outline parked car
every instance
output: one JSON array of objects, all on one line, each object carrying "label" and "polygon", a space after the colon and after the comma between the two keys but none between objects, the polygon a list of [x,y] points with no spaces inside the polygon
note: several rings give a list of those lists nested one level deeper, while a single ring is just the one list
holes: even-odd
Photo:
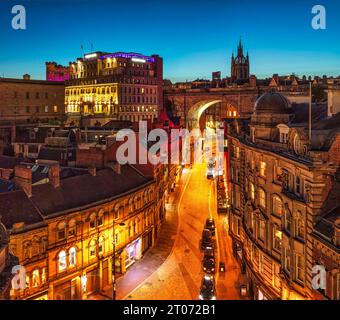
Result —
[{"label": "parked car", "polygon": [[214,219],[210,218],[209,218],[207,219],[206,220],[205,225],[205,229],[207,229],[211,231],[213,237],[215,234],[215,223]]},{"label": "parked car", "polygon": [[215,259],[210,257],[204,257],[203,262],[203,268],[204,272],[209,273],[215,273]]},{"label": "parked car", "polygon": [[213,276],[206,275],[202,280],[200,290],[200,294],[199,296],[200,300],[216,300],[216,290],[214,278]]},{"label": "parked car", "polygon": [[223,273],[226,271],[225,264],[224,262],[220,262],[219,265],[219,271]]},{"label": "parked car", "polygon": [[209,247],[213,247],[212,236],[211,231],[207,229],[204,229],[202,233],[201,245],[201,249],[204,250]]}]

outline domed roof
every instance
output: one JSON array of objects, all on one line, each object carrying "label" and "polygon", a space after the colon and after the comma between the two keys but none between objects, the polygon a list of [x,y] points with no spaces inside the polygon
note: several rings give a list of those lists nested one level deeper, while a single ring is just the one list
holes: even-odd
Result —
[{"label": "domed roof", "polygon": [[289,113],[291,109],[291,104],[289,100],[283,95],[277,92],[267,92],[269,93],[265,93],[258,98],[255,104],[255,112],[258,113],[280,113],[282,114]]}]

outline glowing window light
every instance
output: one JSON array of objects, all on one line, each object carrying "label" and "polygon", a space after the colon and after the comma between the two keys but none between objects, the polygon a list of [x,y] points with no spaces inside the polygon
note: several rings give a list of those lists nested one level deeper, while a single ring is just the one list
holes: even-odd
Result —
[{"label": "glowing window light", "polygon": [[89,59],[96,58],[97,57],[97,53],[90,53],[92,54],[87,54],[83,57],[85,57],[85,59]]}]

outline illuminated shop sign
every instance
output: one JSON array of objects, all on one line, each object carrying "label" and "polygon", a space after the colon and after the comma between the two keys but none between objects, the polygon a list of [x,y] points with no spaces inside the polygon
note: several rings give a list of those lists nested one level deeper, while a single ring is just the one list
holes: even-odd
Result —
[{"label": "illuminated shop sign", "polygon": [[108,58],[123,58],[130,59],[135,62],[145,63],[148,62],[155,62],[155,59],[152,57],[146,56],[136,53],[130,53],[119,52],[115,53],[104,55],[99,58],[102,60],[104,60]]},{"label": "illuminated shop sign", "polygon": [[97,57],[97,53],[90,53],[92,54],[87,54],[83,57],[85,57],[85,59],[92,59]]}]

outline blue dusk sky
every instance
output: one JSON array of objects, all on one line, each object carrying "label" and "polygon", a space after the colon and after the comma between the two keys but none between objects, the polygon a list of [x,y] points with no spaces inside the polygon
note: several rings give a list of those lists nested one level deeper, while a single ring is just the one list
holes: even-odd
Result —
[{"label": "blue dusk sky", "polygon": [[[318,1],[300,0],[291,1],[255,0],[181,0],[144,0],[98,1],[92,0],[0,0],[0,77],[21,77],[25,73],[29,73],[35,79],[45,79],[45,61],[54,61],[65,65],[81,56],[81,44],[86,52],[91,52],[91,42],[95,51],[116,52],[114,51],[139,52],[147,55],[158,54],[164,58],[164,77],[176,81],[192,80],[198,78],[211,78],[211,71],[222,71],[222,77],[230,75],[230,60],[232,52],[235,51],[241,35],[245,50],[249,50],[251,66],[251,73],[261,77],[267,77],[275,73],[305,75],[340,75],[340,0],[322,0]],[[11,28],[11,8],[17,4],[25,5],[27,20],[27,30],[16,31]],[[314,4],[325,5],[327,26],[326,30],[314,30],[311,26],[312,15],[311,11]]]}]

